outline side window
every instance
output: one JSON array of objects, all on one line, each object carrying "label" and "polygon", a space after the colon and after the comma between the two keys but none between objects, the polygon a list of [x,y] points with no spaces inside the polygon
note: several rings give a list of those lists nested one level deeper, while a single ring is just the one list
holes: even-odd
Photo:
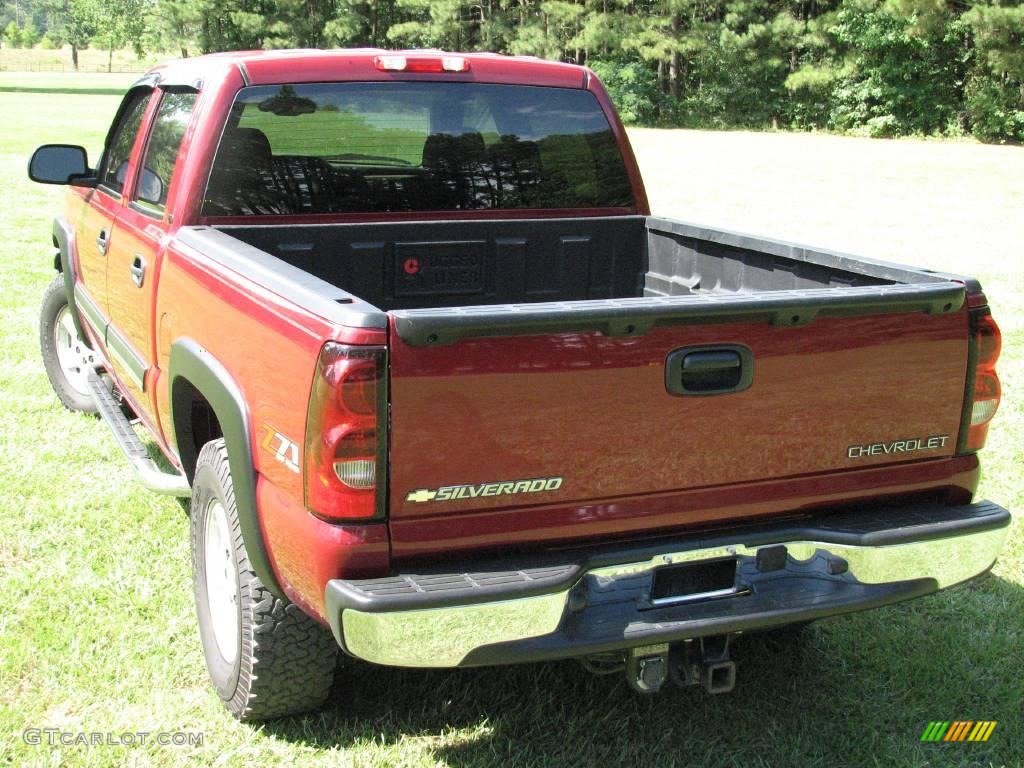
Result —
[{"label": "side window", "polygon": [[120,120],[114,129],[109,143],[105,150],[103,164],[99,177],[100,184],[117,193],[121,193],[126,177],[128,163],[151,93],[147,88],[129,96],[129,101],[120,114]]},{"label": "side window", "polygon": [[135,194],[135,200],[144,209],[157,214],[163,214],[171,178],[177,161],[182,140],[191,118],[197,98],[196,92],[166,92],[163,97],[149,137]]}]

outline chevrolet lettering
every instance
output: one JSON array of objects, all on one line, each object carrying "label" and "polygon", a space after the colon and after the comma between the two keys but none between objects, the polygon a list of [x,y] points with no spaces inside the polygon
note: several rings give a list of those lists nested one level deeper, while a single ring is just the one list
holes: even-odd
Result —
[{"label": "chevrolet lettering", "polygon": [[852,445],[847,448],[847,457],[853,459],[871,456],[914,452],[918,451],[937,450],[945,447],[949,439],[949,435],[938,435],[925,438],[918,438],[892,441],[887,443],[882,442],[862,445]]}]

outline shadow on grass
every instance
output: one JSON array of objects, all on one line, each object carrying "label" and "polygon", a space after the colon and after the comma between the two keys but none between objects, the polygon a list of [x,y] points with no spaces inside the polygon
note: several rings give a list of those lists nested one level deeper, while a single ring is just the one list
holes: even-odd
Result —
[{"label": "shadow on grass", "polygon": [[[171,463],[163,453],[155,441],[140,428],[136,428],[136,433],[142,441],[150,458],[162,472],[169,474],[177,474],[178,470]],[[191,510],[191,497],[172,497],[174,501],[186,515],[189,515]],[[137,418],[129,413],[129,418]]]},{"label": "shadow on grass", "polygon": [[[950,592],[867,613],[821,621],[801,631],[742,636],[734,645],[739,678],[733,694],[711,697],[698,690],[668,687],[655,697],[632,694],[621,673],[597,678],[572,661],[495,669],[419,671],[395,669],[352,663],[339,674],[329,708],[320,714],[265,724],[265,733],[314,748],[425,745],[438,763],[452,765],[838,765],[911,765],[1008,763],[1022,743],[1022,686],[1019,674],[1006,673],[1010,659],[1018,673],[1024,660],[1024,643],[1019,618],[1024,610],[1024,592],[1019,585],[994,577],[986,577]],[[1001,723],[986,744],[922,744],[919,739],[929,720],[994,719]]]}]

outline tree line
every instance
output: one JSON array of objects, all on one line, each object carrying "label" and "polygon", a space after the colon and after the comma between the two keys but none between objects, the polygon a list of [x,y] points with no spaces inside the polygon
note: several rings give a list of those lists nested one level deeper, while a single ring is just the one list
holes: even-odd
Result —
[{"label": "tree line", "polygon": [[233,49],[352,46],[421,47],[531,55],[589,65],[602,77],[627,123],[664,126],[822,129],[879,135],[972,135],[987,141],[1024,141],[1024,0],[732,0],[718,3],[695,0],[239,0],[3,0],[0,22],[4,45],[70,46],[73,59],[83,46],[173,51],[181,56]]}]

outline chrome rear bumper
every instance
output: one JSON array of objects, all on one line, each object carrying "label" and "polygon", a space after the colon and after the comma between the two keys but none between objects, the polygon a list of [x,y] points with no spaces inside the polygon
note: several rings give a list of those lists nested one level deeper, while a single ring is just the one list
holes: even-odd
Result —
[{"label": "chrome rear bumper", "polygon": [[[499,560],[472,564],[458,571],[406,574],[371,580],[334,580],[325,592],[329,619],[339,643],[349,654],[379,664],[422,667],[474,666],[567,657],[726,633],[749,631],[879,606],[934,592],[981,574],[992,566],[1005,540],[1011,516],[995,504],[983,502],[956,507],[927,504],[905,508],[838,515],[736,531],[716,536],[692,536],[629,552],[589,552],[577,557],[517,564]],[[729,557],[737,561],[736,589],[672,599],[651,600],[652,575],[661,567]]]}]

